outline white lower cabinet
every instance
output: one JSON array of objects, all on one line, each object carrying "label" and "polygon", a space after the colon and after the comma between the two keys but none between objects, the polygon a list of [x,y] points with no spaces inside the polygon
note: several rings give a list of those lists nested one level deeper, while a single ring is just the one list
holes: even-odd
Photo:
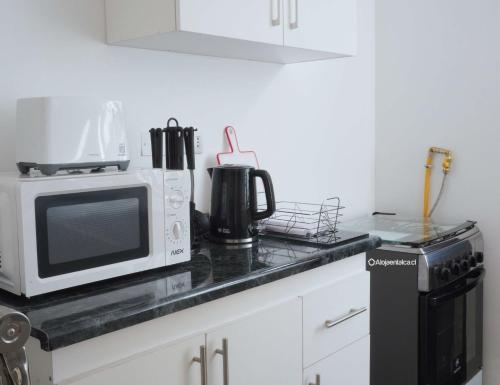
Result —
[{"label": "white lower cabinet", "polygon": [[301,385],[302,369],[302,343],[301,304],[298,298],[297,299],[245,318],[239,321],[220,328],[207,334],[209,385],[274,385],[278,384],[295,385]]},{"label": "white lower cabinet", "polygon": [[369,385],[369,374],[370,338],[369,334],[370,276],[369,272],[360,272],[310,292],[303,296],[303,358],[304,372],[303,385]]},{"label": "white lower cabinet", "polygon": [[369,385],[370,381],[369,377],[370,369],[370,337],[366,336],[328,357],[305,369],[304,374],[303,385]]},{"label": "white lower cabinet", "polygon": [[[72,385],[104,385],[115,384],[126,385],[149,384],[210,385],[273,385],[278,384],[301,385],[302,343],[301,302],[299,298],[245,317],[210,332],[183,341],[179,343],[156,349],[125,360],[68,383]],[[203,375],[207,375],[208,383],[203,379]]]},{"label": "white lower cabinet", "polygon": [[304,367],[307,367],[327,356],[332,354],[353,342],[369,334],[369,306],[370,276],[368,272],[361,272],[324,287],[313,291],[303,296],[303,325]]},{"label": "white lower cabinet", "polygon": [[162,385],[285,385],[316,384],[316,375],[322,385],[369,385],[369,274],[365,270],[365,255],[361,254],[281,280],[162,317],[49,352],[40,349],[40,343],[32,338],[29,343],[28,354],[33,385],[135,385],[139,384]]},{"label": "white lower cabinet", "polygon": [[205,345],[205,335],[201,334],[178,343],[156,349],[143,353],[96,371],[79,379],[75,379],[66,383],[73,385],[109,385],[113,384],[128,385],[149,384],[153,385],[160,384],[201,385],[201,371],[198,363],[194,362],[193,358],[199,356],[200,352],[200,346]]}]

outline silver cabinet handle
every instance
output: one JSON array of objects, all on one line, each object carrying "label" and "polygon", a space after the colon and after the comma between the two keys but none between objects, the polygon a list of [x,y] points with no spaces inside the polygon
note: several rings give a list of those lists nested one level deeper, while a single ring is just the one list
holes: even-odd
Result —
[{"label": "silver cabinet handle", "polygon": [[[299,4],[299,0],[289,0],[289,25],[290,29],[296,29],[299,27],[298,10]],[[294,12],[292,12],[292,7],[293,9],[292,3],[294,3]]]},{"label": "silver cabinet handle", "polygon": [[326,328],[330,328],[335,326],[348,320],[368,310],[367,309],[366,307],[362,307],[364,308],[356,309],[352,309],[345,315],[334,320],[329,320],[325,321],[325,326]]},{"label": "silver cabinet handle", "polygon": [[202,345],[201,347],[200,345],[200,356],[198,357],[193,358],[193,362],[196,362],[200,364],[201,376],[201,385],[208,385],[207,364],[207,360],[206,347]]},{"label": "silver cabinet handle", "polygon": [[272,26],[277,26],[281,25],[281,0],[271,0],[271,18]]},{"label": "silver cabinet handle", "polygon": [[228,344],[228,340],[229,339],[225,338],[222,341],[222,349],[217,349],[214,353],[222,355],[223,359],[223,385],[229,385],[229,365]]},{"label": "silver cabinet handle", "polygon": [[321,385],[320,376],[318,373],[316,376],[316,379],[314,383],[309,383],[309,385]]}]

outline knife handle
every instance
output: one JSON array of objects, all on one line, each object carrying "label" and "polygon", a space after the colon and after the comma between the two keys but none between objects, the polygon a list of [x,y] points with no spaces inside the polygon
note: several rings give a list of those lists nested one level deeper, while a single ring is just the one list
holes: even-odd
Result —
[{"label": "knife handle", "polygon": [[196,129],[192,127],[186,127],[188,128],[184,128],[184,140],[186,155],[187,163],[187,167],[190,171],[195,169],[195,153],[194,138]]},{"label": "knife handle", "polygon": [[[184,170],[184,135],[182,127],[179,126],[177,119],[173,118],[170,118],[167,123],[167,127],[163,130],[165,134],[166,169],[173,170]],[[176,126],[171,126],[171,121],[175,122]]]}]

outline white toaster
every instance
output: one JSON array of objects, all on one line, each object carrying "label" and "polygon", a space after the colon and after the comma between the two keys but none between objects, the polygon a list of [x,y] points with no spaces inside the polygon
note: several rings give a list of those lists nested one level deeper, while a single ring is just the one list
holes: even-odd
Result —
[{"label": "white toaster", "polygon": [[110,166],[116,166],[120,170],[126,170],[130,162],[126,135],[124,125],[123,107],[120,101],[110,100],[88,97],[40,97],[34,98],[18,99],[17,104],[16,161],[19,171],[24,174],[28,173],[31,168],[39,169],[44,175],[51,175],[60,170],[81,169],[94,169],[98,170]]}]

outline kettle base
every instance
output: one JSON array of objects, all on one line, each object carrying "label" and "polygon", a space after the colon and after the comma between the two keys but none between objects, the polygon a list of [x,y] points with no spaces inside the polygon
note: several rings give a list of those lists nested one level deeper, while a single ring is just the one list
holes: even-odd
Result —
[{"label": "kettle base", "polygon": [[216,243],[227,244],[235,245],[238,244],[244,244],[253,243],[257,241],[259,236],[255,236],[247,238],[237,239],[221,238],[210,235],[209,240]]}]

